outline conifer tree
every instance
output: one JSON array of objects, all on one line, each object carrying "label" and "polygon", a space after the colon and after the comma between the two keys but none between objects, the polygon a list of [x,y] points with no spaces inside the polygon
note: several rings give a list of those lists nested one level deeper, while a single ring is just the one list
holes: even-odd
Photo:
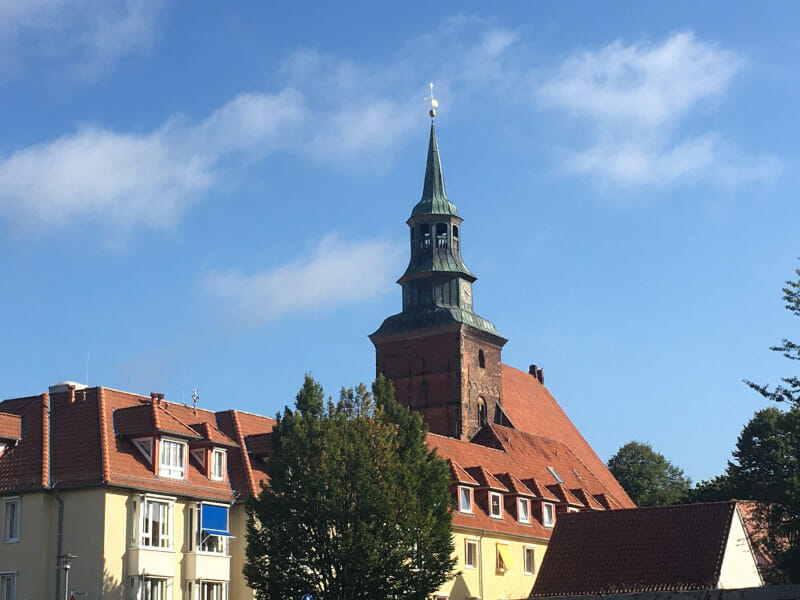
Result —
[{"label": "conifer tree", "polygon": [[342,390],[338,403],[324,401],[323,389],[308,375],[297,397],[295,411],[286,408],[271,433],[272,453],[266,462],[270,482],[248,506],[247,558],[244,573],[259,599],[299,598],[308,593],[316,600],[352,600],[380,598],[425,599],[450,577],[453,564],[452,554],[449,473],[445,462],[426,446],[426,428],[418,414],[412,415],[395,401],[391,383],[379,377],[370,393],[364,385]]}]

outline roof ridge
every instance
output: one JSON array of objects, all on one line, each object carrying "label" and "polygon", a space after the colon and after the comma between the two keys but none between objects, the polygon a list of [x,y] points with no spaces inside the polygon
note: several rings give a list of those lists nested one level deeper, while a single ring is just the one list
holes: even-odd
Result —
[{"label": "roof ridge", "polygon": [[98,416],[100,432],[100,445],[103,483],[107,483],[110,478],[110,452],[107,431],[108,419],[104,394],[104,390],[100,387],[97,392],[98,400]]},{"label": "roof ridge", "polygon": [[253,473],[243,434],[242,434],[238,416],[238,411],[235,409],[229,409],[232,419],[234,429],[237,439],[235,440],[239,445],[241,457],[252,497],[258,496]]}]

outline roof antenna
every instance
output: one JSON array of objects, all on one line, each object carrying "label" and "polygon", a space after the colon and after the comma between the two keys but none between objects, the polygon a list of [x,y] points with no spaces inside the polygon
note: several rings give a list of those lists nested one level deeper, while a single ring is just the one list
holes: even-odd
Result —
[{"label": "roof antenna", "polygon": [[197,404],[200,398],[198,393],[198,389],[197,388],[193,388],[192,392],[193,410],[196,417],[197,413]]},{"label": "roof antenna", "polygon": [[433,119],[437,115],[435,110],[439,105],[438,101],[435,99],[433,90],[434,86],[434,82],[430,82],[430,96],[425,98],[426,100],[430,100],[431,109],[429,111],[429,116]]}]

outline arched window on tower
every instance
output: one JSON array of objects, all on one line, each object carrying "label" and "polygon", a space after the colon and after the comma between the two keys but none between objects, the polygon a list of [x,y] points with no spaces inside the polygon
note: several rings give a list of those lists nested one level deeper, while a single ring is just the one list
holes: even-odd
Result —
[{"label": "arched window on tower", "polygon": [[436,223],[436,248],[448,248],[448,227],[446,223]]},{"label": "arched window on tower", "polygon": [[421,235],[420,246],[423,248],[431,248],[431,233],[430,224],[421,224]]},{"label": "arched window on tower", "polygon": [[454,225],[452,229],[453,229],[452,234],[452,245],[453,249],[458,250],[459,248],[459,227]]},{"label": "arched window on tower", "polygon": [[478,415],[478,426],[482,427],[487,424],[487,409],[485,400],[480,396],[477,401]]},{"label": "arched window on tower", "polygon": [[479,350],[478,357],[478,363],[480,368],[485,368],[485,356],[483,350]]}]

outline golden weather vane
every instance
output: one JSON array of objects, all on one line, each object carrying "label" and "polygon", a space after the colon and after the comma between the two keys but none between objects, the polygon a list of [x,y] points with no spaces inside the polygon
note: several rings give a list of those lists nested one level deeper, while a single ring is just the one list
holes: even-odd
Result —
[{"label": "golden weather vane", "polygon": [[430,117],[433,118],[437,115],[435,109],[439,106],[439,102],[435,99],[433,91],[434,85],[433,81],[428,85],[430,85],[430,96],[425,98],[425,99],[430,101],[431,108],[429,112]]}]

